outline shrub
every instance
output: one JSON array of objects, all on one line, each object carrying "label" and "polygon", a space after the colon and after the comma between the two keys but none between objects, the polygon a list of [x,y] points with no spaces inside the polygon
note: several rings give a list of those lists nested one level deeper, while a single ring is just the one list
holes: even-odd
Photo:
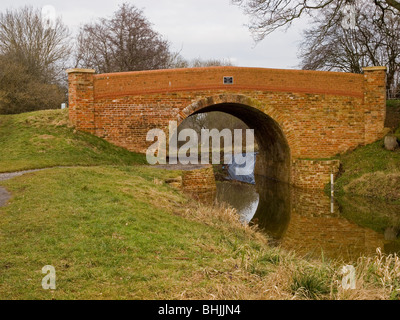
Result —
[{"label": "shrub", "polygon": [[0,56],[0,114],[15,114],[19,113],[39,110],[60,108],[61,103],[67,99],[64,91],[58,85],[42,83],[28,72],[26,67],[16,61],[12,58],[5,56]]}]

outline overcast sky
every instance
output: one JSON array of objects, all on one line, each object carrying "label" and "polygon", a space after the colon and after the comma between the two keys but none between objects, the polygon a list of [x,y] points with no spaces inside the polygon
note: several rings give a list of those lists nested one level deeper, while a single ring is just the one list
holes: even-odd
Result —
[{"label": "overcast sky", "polygon": [[8,8],[16,8],[28,4],[39,8],[48,5],[53,6],[66,24],[70,27],[71,31],[76,32],[80,25],[94,20],[99,17],[110,17],[122,2],[128,2],[143,10],[145,15],[153,25],[154,29],[163,35],[171,44],[171,50],[180,51],[182,56],[187,59],[201,58],[206,59],[229,59],[237,66],[276,68],[292,69],[298,67],[299,62],[297,58],[298,44],[301,39],[301,29],[305,26],[303,22],[298,23],[287,32],[279,31],[269,36],[263,41],[255,46],[254,42],[248,29],[245,25],[248,21],[248,17],[244,15],[240,8],[230,4],[230,0],[93,0],[39,0],[35,1],[19,0],[0,0],[0,11],[4,11]]}]

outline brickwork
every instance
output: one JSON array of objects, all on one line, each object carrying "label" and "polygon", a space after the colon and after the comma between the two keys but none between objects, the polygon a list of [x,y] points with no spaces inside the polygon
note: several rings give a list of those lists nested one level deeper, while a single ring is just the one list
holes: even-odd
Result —
[{"label": "brickwork", "polygon": [[187,171],[183,171],[182,184],[182,191],[187,194],[199,201],[205,202],[209,202],[214,200],[216,193],[216,183],[213,168],[210,164],[200,169]]},{"label": "brickwork", "polygon": [[340,160],[295,160],[292,165],[292,184],[298,187],[308,189],[323,189],[326,184],[330,183],[331,179],[331,174],[334,174],[334,178],[336,178],[338,174],[340,166]]},{"label": "brickwork", "polygon": [[94,76],[95,70],[89,69],[68,69],[69,89],[68,93],[69,97],[69,116],[71,123],[81,130],[95,134],[95,130],[96,126],[95,122],[94,87]]},{"label": "brickwork", "polygon": [[371,143],[383,137],[385,119],[386,115],[386,67],[371,67],[369,68],[364,68],[365,86],[365,93],[364,104],[369,107],[365,109],[365,144]]},{"label": "brickwork", "polygon": [[[137,152],[145,152],[152,143],[146,141],[147,132],[153,128],[166,129],[170,120],[181,121],[197,111],[223,111],[239,117],[256,131],[256,137],[262,149],[260,157],[258,173],[263,173],[272,178],[304,185],[305,176],[295,177],[299,170],[291,168],[293,161],[300,159],[315,159],[328,158],[381,138],[385,114],[385,68],[366,68],[365,75],[330,72],[229,67],[202,68],[131,72],[93,75],[93,70],[69,70],[70,119],[77,129],[90,132],[115,144]],[[315,170],[309,169],[310,174],[316,173],[316,185],[320,186],[325,179],[319,173],[322,167],[317,163]],[[233,76],[233,84],[223,85],[223,76]]]}]

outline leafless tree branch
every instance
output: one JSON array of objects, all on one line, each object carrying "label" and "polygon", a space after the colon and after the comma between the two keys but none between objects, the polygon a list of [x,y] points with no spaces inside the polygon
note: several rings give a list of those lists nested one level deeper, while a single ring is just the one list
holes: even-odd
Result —
[{"label": "leafless tree branch", "polygon": [[[249,28],[253,35],[255,41],[262,41],[267,35],[280,28],[287,28],[291,26],[294,21],[304,16],[315,16],[324,9],[330,6],[335,6],[336,10],[336,14],[339,14],[346,4],[350,4],[355,0],[268,0],[231,0],[232,3],[241,7],[250,18]],[[390,11],[400,13],[400,1],[396,0],[365,0],[373,3],[381,9],[383,13]]]},{"label": "leafless tree branch", "polygon": [[164,40],[161,35],[154,31],[149,21],[143,16],[143,12],[132,5],[124,2],[111,18],[104,18],[100,19],[96,22],[84,25],[81,29],[77,39],[77,50],[75,58],[75,65],[88,68],[93,68],[102,73],[158,69],[167,68],[171,60],[171,55],[168,41]]}]

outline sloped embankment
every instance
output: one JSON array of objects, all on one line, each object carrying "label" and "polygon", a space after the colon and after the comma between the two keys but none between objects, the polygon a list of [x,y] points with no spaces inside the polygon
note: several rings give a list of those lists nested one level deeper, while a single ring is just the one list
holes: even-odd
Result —
[{"label": "sloped embankment", "polygon": [[111,144],[92,135],[76,131],[73,127],[68,125],[68,110],[46,110],[16,115],[0,115],[0,172],[12,172],[24,170],[60,166],[82,166],[105,165],[126,165],[145,164],[145,156],[137,154]]}]

